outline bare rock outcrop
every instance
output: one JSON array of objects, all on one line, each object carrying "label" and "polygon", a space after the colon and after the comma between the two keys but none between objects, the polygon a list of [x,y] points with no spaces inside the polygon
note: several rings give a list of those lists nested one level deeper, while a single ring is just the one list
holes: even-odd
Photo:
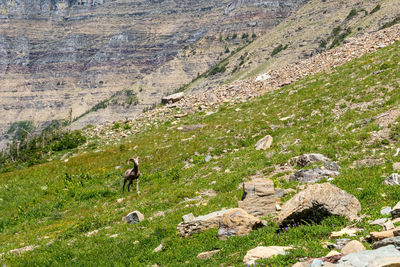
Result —
[{"label": "bare rock outcrop", "polygon": [[285,224],[305,220],[311,220],[318,221],[329,215],[336,215],[343,216],[352,221],[359,218],[357,214],[361,210],[361,206],[358,200],[354,196],[335,186],[329,183],[325,183],[321,184],[314,184],[309,186],[304,190],[298,193],[291,199],[283,205],[282,210],[277,221],[281,224]]},{"label": "bare rock outcrop", "polygon": [[245,210],[238,208],[232,209],[228,212],[223,215],[219,224],[218,237],[221,239],[225,239],[231,236],[243,236],[248,234],[252,230],[254,230],[263,226],[262,222],[256,217],[247,213]]},{"label": "bare rock outcrop", "polygon": [[261,178],[257,178],[253,180],[245,183],[244,182],[243,187],[244,194],[242,200],[243,201],[239,201],[238,206],[250,214],[256,216],[265,216],[275,212],[275,205],[276,203],[275,198],[275,194],[274,185],[272,181],[268,179]]}]

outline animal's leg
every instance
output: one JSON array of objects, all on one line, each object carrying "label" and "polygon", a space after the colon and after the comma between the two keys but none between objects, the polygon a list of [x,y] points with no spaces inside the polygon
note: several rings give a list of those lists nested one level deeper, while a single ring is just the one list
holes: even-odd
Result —
[{"label": "animal's leg", "polygon": [[137,194],[140,194],[139,187],[139,178],[137,178]]},{"label": "animal's leg", "polygon": [[133,181],[134,180],[129,180],[128,187],[128,192],[130,192],[130,186],[132,185]]},{"label": "animal's leg", "polygon": [[123,189],[122,187],[122,192],[124,192],[124,188],[127,180],[125,179],[124,178]]}]

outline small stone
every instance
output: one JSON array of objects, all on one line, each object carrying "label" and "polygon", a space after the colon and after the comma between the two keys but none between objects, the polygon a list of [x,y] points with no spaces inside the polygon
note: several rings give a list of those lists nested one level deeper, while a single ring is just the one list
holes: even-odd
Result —
[{"label": "small stone", "polygon": [[188,223],[195,220],[195,216],[191,213],[187,214],[183,216],[182,215],[182,219],[184,223]]},{"label": "small stone", "polygon": [[276,204],[275,207],[276,211],[281,211],[281,206],[278,204]]},{"label": "small stone", "polygon": [[400,218],[400,200],[393,208],[391,212],[391,214],[393,219],[398,218]]},{"label": "small stone", "polygon": [[271,147],[273,141],[273,137],[269,135],[266,136],[258,141],[255,146],[255,149],[258,150],[265,150]]},{"label": "small stone", "polygon": [[393,163],[393,170],[395,171],[399,171],[400,169],[400,162],[395,162],[397,163]]},{"label": "small stone", "polygon": [[371,239],[375,241],[380,240],[391,237],[394,237],[394,231],[400,230],[400,226],[394,229],[386,231],[378,232],[372,232],[370,233]]},{"label": "small stone", "polygon": [[339,251],[333,250],[329,252],[325,257],[331,257],[336,255],[340,255],[342,253],[337,252]]},{"label": "small stone", "polygon": [[272,246],[268,247],[260,246],[255,248],[248,251],[245,256],[243,260],[245,264],[251,265],[255,264],[255,261],[259,259],[264,259],[277,255],[285,255],[285,251],[292,249],[292,247]]},{"label": "small stone", "polygon": [[385,218],[381,218],[376,220],[375,220],[369,223],[371,225],[379,225],[383,227],[385,222],[389,219]]},{"label": "small stone", "polygon": [[220,251],[221,250],[217,249],[211,251],[199,253],[197,256],[198,259],[202,259],[203,260],[211,258],[212,256]]},{"label": "small stone", "polygon": [[205,162],[207,162],[211,161],[212,157],[209,155],[208,155],[204,158]]},{"label": "small stone", "polygon": [[160,245],[155,248],[152,252],[155,253],[160,252],[163,248],[163,244],[161,243]]},{"label": "small stone", "polygon": [[127,223],[131,224],[135,224],[140,222],[144,220],[144,215],[138,211],[133,211],[124,217],[124,221],[125,219]]},{"label": "small stone", "polygon": [[365,249],[364,245],[360,242],[356,240],[353,240],[348,243],[341,249],[341,253],[343,254],[347,254],[359,252],[365,250]]},{"label": "small stone", "polygon": [[388,178],[386,178],[383,182],[383,184],[388,185],[395,186],[399,186],[400,184],[400,175],[396,173],[391,174]]},{"label": "small stone", "polygon": [[388,221],[383,225],[383,229],[386,231],[391,230],[395,228],[393,222],[389,220],[390,221]]},{"label": "small stone", "polygon": [[389,215],[391,212],[391,207],[385,207],[381,209],[380,213],[383,215]]}]

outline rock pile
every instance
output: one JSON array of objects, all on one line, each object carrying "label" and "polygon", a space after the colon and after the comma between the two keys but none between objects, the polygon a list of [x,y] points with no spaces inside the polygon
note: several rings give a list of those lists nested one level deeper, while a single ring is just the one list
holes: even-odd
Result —
[{"label": "rock pile", "polygon": [[314,183],[319,181],[324,178],[329,178],[334,177],[340,174],[339,171],[339,167],[336,162],[331,162],[329,158],[321,154],[311,153],[313,154],[304,154],[297,158],[296,161],[297,166],[302,168],[310,166],[316,163],[321,163],[324,165],[321,167],[315,167],[311,169],[303,169],[297,172],[292,176],[291,175],[290,180],[296,180],[302,183]]}]

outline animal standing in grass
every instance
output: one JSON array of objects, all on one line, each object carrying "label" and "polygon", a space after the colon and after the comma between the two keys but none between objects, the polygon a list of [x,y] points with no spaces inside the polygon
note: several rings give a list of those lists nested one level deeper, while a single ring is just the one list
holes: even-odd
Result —
[{"label": "animal standing in grass", "polygon": [[125,172],[124,176],[123,193],[124,191],[125,185],[128,180],[128,193],[133,182],[133,180],[136,180],[137,182],[137,193],[140,194],[139,187],[139,177],[141,174],[139,170],[139,157],[136,158],[130,158],[128,161],[128,165],[131,161],[134,165],[135,166],[131,169],[129,169]]}]

